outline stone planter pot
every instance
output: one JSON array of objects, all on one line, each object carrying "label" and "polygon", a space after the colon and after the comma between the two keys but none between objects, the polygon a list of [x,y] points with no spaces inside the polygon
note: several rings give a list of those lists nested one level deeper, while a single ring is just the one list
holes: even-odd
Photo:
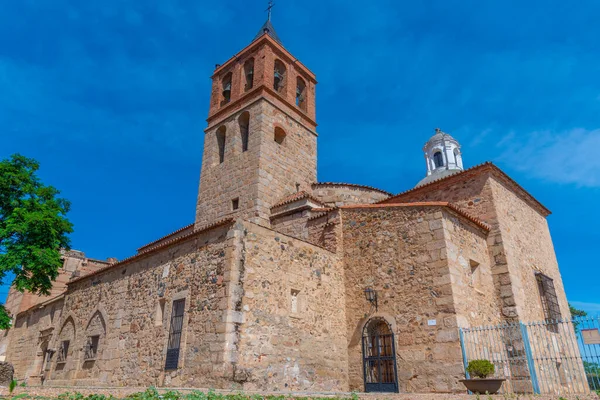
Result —
[{"label": "stone planter pot", "polygon": [[465,386],[468,390],[474,393],[479,394],[494,394],[498,392],[502,385],[505,379],[494,379],[496,378],[489,379],[466,379],[460,380]]}]

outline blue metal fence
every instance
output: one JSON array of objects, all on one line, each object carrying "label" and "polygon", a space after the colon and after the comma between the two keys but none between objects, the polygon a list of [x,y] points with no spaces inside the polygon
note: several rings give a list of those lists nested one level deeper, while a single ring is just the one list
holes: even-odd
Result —
[{"label": "blue metal fence", "polygon": [[519,323],[507,323],[501,325],[459,329],[465,368],[472,359],[489,359],[496,367],[495,377],[507,379],[503,386],[503,392],[547,394],[573,394],[588,393],[592,390],[600,390],[600,317],[568,320]]}]

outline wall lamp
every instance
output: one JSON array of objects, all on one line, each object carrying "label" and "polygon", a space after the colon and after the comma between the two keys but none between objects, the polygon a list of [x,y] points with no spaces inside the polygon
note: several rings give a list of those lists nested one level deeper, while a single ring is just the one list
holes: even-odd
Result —
[{"label": "wall lamp", "polygon": [[366,300],[370,302],[372,304],[370,305],[375,305],[376,311],[378,311],[377,292],[368,286],[364,291]]}]

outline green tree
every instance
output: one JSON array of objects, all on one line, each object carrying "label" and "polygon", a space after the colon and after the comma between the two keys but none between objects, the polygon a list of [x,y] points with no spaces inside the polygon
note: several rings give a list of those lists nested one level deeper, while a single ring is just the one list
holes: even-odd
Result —
[{"label": "green tree", "polygon": [[578,309],[573,306],[569,303],[569,308],[573,322],[573,326],[576,333],[580,332],[578,327],[580,323],[575,319],[579,318],[584,317],[588,315],[586,311]]},{"label": "green tree", "polygon": [[[72,232],[72,225],[66,217],[71,204],[66,200],[58,197],[59,191],[53,187],[42,184],[36,173],[39,168],[39,163],[32,159],[16,154],[7,159],[0,161],[0,283],[3,283],[7,273],[12,273],[15,277],[12,285],[21,292],[27,291],[35,294],[48,295],[62,265],[60,252],[61,248],[70,248],[68,234]],[[0,309],[0,330],[10,327],[10,319],[3,305]]]}]

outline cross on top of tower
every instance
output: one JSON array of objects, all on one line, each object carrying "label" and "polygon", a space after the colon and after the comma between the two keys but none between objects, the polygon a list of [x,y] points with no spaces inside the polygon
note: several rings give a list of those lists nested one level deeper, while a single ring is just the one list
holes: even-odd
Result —
[{"label": "cross on top of tower", "polygon": [[272,8],[274,7],[274,4],[272,0],[270,0],[268,4],[268,6],[266,10],[264,10],[268,12],[268,21],[271,21]]}]

